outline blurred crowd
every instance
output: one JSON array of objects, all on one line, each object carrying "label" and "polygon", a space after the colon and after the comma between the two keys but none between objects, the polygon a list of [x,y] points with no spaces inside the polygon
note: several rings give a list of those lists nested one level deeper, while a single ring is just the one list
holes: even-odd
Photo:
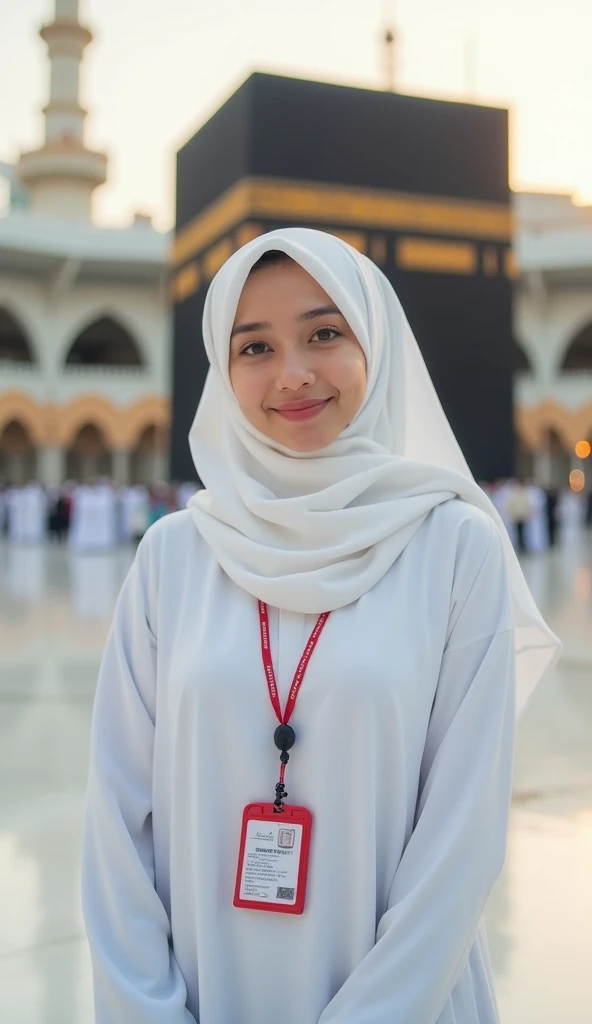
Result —
[{"label": "blurred crowd", "polygon": [[543,487],[532,480],[507,479],[499,480],[492,484],[481,484],[499,513],[518,552],[524,553],[545,551],[578,536],[584,526],[592,526],[592,493],[575,492],[568,486],[561,489]]},{"label": "blurred crowd", "polygon": [[43,487],[38,481],[31,481],[23,486],[0,486],[0,536],[14,543],[38,543],[47,540],[59,543],[66,542],[77,550],[108,550],[118,545],[133,542],[138,543],[149,526],[165,515],[185,506],[198,487],[194,482],[171,484],[161,482],[149,487],[144,485],[128,486],[119,485],[105,477],[89,483],[69,481],[58,487]]},{"label": "blurred crowd", "polygon": [[[194,482],[123,486],[105,478],[89,483],[68,481],[60,487],[48,488],[33,480],[23,486],[0,486],[0,536],[17,543],[37,543],[48,540],[58,543],[66,542],[77,550],[106,550],[121,544],[139,541],[150,525],[166,514],[185,507],[198,486]],[[481,484],[497,509],[517,550],[521,553],[544,551],[579,534],[583,525],[592,526],[592,493],[576,493],[568,487],[560,490],[545,488],[530,480],[511,479]]]}]

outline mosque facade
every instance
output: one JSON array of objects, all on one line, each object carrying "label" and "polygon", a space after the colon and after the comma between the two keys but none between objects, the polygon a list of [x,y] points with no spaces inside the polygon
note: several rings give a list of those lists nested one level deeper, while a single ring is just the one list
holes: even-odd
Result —
[{"label": "mosque facade", "polygon": [[[0,219],[0,479],[20,483],[35,476],[45,483],[107,475],[121,482],[154,482],[168,474],[171,377],[171,299],[196,285],[184,271],[169,275],[170,237],[155,230],[147,218],[138,214],[128,229],[106,229],[92,223],[91,193],[107,179],[108,157],[87,148],[84,141],[85,112],[79,103],[79,76],[83,53],[93,36],[78,20],[78,0],[55,0],[55,20],[40,30],[48,49],[50,76],[49,100],[45,110],[45,141],[39,149],[22,154],[15,168],[4,169],[12,178],[10,208]],[[562,486],[577,469],[592,483],[592,456],[587,456],[586,442],[592,442],[592,208],[576,206],[569,195],[518,193],[514,195],[514,250],[515,428],[518,471],[546,485]],[[212,277],[221,253],[204,252],[198,273]],[[459,266],[426,263],[424,273],[455,274]],[[249,224],[250,237],[259,230],[257,224]]]},{"label": "mosque facade", "polygon": [[12,177],[10,209],[0,220],[0,477],[18,484],[34,476],[48,484],[103,475],[112,476],[120,482],[153,481],[166,477],[169,411],[168,365],[170,348],[170,317],[166,291],[167,236],[155,230],[148,219],[138,214],[129,229],[107,229],[96,226],[91,219],[91,193],[107,179],[107,155],[88,149],[84,141],[85,112],[79,102],[79,76],[83,53],[93,36],[78,19],[78,0],[55,0],[55,19],[40,30],[49,56],[49,101],[44,111],[45,137],[41,148],[22,153],[16,167],[4,169]]},{"label": "mosque facade", "polygon": [[516,193],[515,198],[515,250],[518,273],[514,301],[514,325],[516,362],[514,395],[518,470],[534,477],[544,485],[562,486],[573,472],[588,491],[592,485],[592,457],[588,454],[592,440],[592,206],[577,206],[567,194]]}]

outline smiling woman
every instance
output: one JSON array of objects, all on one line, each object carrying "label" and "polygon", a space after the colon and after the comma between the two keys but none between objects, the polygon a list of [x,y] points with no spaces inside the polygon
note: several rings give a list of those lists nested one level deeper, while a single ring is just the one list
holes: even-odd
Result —
[{"label": "smiling woman", "polygon": [[255,264],[242,290],[231,335],[229,373],[233,390],[245,418],[263,434],[294,451],[307,452],[319,450],[332,443],[354,418],[362,404],[366,386],[366,359],[359,342],[346,319],[317,281],[301,266],[281,252],[271,251]]},{"label": "smiling woman", "polygon": [[289,227],[251,241],[221,266],[208,292],[202,324],[210,371],[190,434],[191,451],[204,486],[183,511],[166,517],[146,533],[120,598],[97,689],[84,846],[84,909],[95,971],[96,1024],[269,1024],[281,1017],[283,1024],[495,1024],[497,1017],[482,912],[504,858],[512,775],[516,673],[521,703],[556,655],[557,642],[537,611],[498,513],[472,477],[436,396],[416,341],[390,283],[373,263],[341,240],[319,231]]}]

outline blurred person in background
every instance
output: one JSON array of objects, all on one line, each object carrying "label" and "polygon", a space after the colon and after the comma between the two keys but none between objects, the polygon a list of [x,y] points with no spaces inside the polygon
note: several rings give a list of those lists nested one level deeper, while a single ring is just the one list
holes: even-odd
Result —
[{"label": "blurred person in background", "polygon": [[186,481],[181,483],[177,491],[177,508],[180,510],[186,508],[189,501],[198,490],[198,484],[193,481]]},{"label": "blurred person in background", "polygon": [[512,480],[510,484],[505,503],[506,514],[512,525],[515,535],[515,543],[519,553],[524,553],[528,550],[527,545],[527,529],[534,512],[529,491],[523,480]]},{"label": "blurred person in background", "polygon": [[16,543],[33,544],[42,542],[47,534],[47,497],[45,491],[38,481],[31,480],[24,486],[11,486],[6,493],[6,499],[7,527],[9,540]]},{"label": "blurred person in background", "polygon": [[7,529],[7,507],[6,498],[7,488],[5,482],[0,482],[0,540],[4,539]]},{"label": "blurred person in background", "polygon": [[152,525],[160,519],[174,510],[174,504],[171,508],[171,495],[169,487],[166,482],[162,481],[153,485],[150,492],[150,500],[149,525]]},{"label": "blurred person in background", "polygon": [[558,491],[554,488],[546,488],[545,492],[546,496],[546,504],[547,526],[550,547],[555,548],[557,541],[557,534],[558,522],[557,518],[558,496]]},{"label": "blurred person in background", "polygon": [[573,491],[568,485],[562,489],[559,496],[557,512],[559,523],[562,543],[568,546],[572,546],[578,542],[582,527],[585,521],[586,508],[584,494]]},{"label": "blurred person in background", "polygon": [[134,499],[133,504],[128,505],[128,526],[129,534],[136,546],[139,544],[150,524],[151,515],[151,511],[149,495],[147,488],[141,485],[133,488]]},{"label": "blurred person in background", "polygon": [[586,514],[585,518],[586,526],[591,527],[592,525],[592,489],[587,492],[586,499]]},{"label": "blurred person in background", "polygon": [[62,487],[55,489],[51,499],[49,515],[48,521],[50,537],[54,538],[56,542],[63,543],[68,535],[69,527],[71,502],[65,484]]},{"label": "blurred person in background", "polygon": [[530,508],[530,514],[526,522],[525,533],[525,539],[526,549],[530,552],[542,552],[548,549],[550,541],[549,537],[547,496],[544,489],[531,479],[525,481],[524,485],[529,498]]},{"label": "blurred person in background", "polygon": [[117,498],[113,487],[107,478],[102,478],[75,487],[72,497],[72,506],[71,525],[69,533],[69,542],[74,549],[92,551],[111,550],[118,542],[117,515]]}]

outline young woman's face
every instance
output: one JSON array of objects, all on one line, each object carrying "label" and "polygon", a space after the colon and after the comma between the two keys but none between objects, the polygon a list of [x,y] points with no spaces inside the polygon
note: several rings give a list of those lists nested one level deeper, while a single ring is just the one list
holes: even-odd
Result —
[{"label": "young woman's face", "polygon": [[229,367],[231,383],[242,412],[251,424],[262,433],[292,450],[303,452],[319,450],[329,445],[351,421],[362,404],[366,385],[366,363],[364,353],[350,326],[325,291],[298,263],[290,261],[259,269],[248,276],[239,301],[231,337]]}]

